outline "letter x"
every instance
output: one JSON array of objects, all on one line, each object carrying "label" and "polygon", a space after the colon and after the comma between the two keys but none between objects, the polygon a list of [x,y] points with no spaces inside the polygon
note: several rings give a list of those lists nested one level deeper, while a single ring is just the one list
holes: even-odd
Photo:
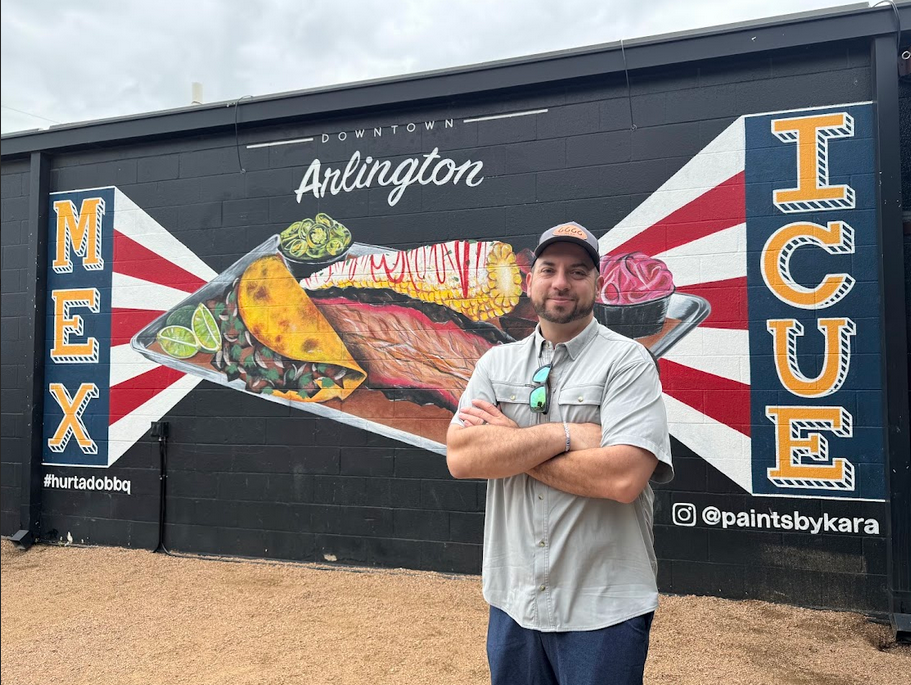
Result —
[{"label": "letter x", "polygon": [[82,414],[91,400],[100,396],[97,386],[92,383],[82,383],[72,399],[62,383],[51,383],[48,387],[49,391],[65,413],[54,434],[48,441],[48,446],[51,451],[59,453],[64,451],[71,436],[75,437],[78,445],[84,454],[97,454],[97,444],[89,435],[82,419]]}]

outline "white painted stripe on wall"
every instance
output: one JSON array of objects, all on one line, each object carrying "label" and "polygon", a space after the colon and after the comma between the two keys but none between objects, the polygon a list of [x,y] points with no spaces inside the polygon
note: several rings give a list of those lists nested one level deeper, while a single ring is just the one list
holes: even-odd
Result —
[{"label": "white painted stripe on wall", "polygon": [[741,117],[729,126],[640,205],[599,240],[601,254],[609,253],[615,248],[711,189],[743,171],[745,161],[744,118]]},{"label": "white painted stripe on wall", "polygon": [[160,255],[181,268],[207,282],[216,276],[216,272],[198,257],[121,191],[115,187],[115,206],[114,229],[120,232],[155,253]]},{"label": "white painted stripe on wall", "polygon": [[742,223],[653,256],[665,262],[673,276],[675,286],[680,287],[691,285],[743,277],[747,276],[746,224]]},{"label": "white painted stripe on wall", "polygon": [[544,113],[548,112],[548,108],[528,111],[493,115],[464,119],[462,123],[468,123],[485,121],[508,118],[532,115]]},{"label": "white painted stripe on wall", "polygon": [[260,143],[246,145],[246,149],[250,149],[293,144],[311,142],[315,139],[311,137],[307,138]]},{"label": "white painted stripe on wall", "polygon": [[158,367],[158,364],[149,360],[126,344],[113,346],[110,351],[110,383],[111,387],[136,377]]},{"label": "white painted stripe on wall", "polygon": [[697,327],[676,343],[663,357],[676,363],[746,385],[750,385],[749,332],[745,330],[719,329]]},{"label": "white painted stripe on wall", "polygon": [[750,438],[665,394],[664,398],[667,411],[671,434],[720,471],[730,478],[747,492],[752,492],[751,447]]},{"label": "white painted stripe on wall", "polygon": [[108,464],[112,465],[134,444],[149,431],[151,422],[159,420],[194,388],[202,379],[197,377],[185,375],[167,388],[110,426],[109,433]]},{"label": "white painted stripe on wall", "polygon": [[180,290],[138,279],[127,275],[114,272],[112,276],[112,308],[144,309],[148,310],[167,311],[187,297],[189,293]]}]

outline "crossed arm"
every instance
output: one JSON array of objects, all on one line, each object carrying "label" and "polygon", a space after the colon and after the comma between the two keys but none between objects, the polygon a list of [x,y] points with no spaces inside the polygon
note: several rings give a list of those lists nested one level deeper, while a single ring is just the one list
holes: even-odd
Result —
[{"label": "crossed arm", "polygon": [[633,502],[645,487],[658,462],[657,458],[648,450],[628,445],[600,446],[602,428],[596,424],[569,424],[571,442],[570,451],[565,452],[566,441],[563,423],[545,423],[521,429],[494,405],[484,400],[475,400],[458,414],[465,426],[451,425],[447,434],[447,460],[450,471],[455,478],[503,478],[524,473],[554,488],[580,496],[610,499],[625,503]]}]

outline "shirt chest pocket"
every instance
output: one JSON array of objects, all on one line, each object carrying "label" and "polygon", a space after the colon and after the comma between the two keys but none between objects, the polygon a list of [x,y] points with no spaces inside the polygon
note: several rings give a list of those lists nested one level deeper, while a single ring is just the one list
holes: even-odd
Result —
[{"label": "shirt chest pocket", "polygon": [[558,401],[563,419],[571,423],[601,423],[600,410],[604,387],[599,384],[588,384],[586,385],[573,385],[562,388]]},{"label": "shirt chest pocket", "polygon": [[530,412],[529,405],[529,396],[532,388],[525,385],[501,382],[493,382],[493,386],[496,403],[505,416],[522,425],[521,417],[527,417]]}]

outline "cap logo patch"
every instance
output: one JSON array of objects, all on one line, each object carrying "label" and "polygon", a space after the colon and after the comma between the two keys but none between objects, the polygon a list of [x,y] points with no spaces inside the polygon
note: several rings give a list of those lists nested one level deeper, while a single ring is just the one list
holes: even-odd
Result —
[{"label": "cap logo patch", "polygon": [[555,229],[553,235],[556,236],[565,236],[578,238],[582,240],[587,240],[587,236],[584,231],[577,226],[566,224],[568,225],[563,225]]}]

